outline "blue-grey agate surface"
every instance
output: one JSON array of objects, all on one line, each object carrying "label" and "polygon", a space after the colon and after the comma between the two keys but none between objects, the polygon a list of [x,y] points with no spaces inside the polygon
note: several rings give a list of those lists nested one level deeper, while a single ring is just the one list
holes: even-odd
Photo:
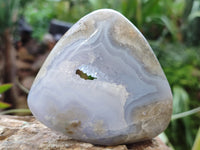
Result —
[{"label": "blue-grey agate surface", "polygon": [[[156,136],[166,128],[170,120],[172,109],[172,96],[168,82],[152,50],[140,32],[124,17],[119,13],[115,11],[107,9],[102,9],[91,13],[83,18],[78,22],[65,34],[52,51],[40,71],[35,80],[28,97],[28,104],[32,112],[38,120],[54,130],[59,131],[75,139],[96,144],[107,145],[112,145],[135,142],[152,138]],[[95,78],[92,80],[86,80],[80,77],[76,72],[78,70]]]}]

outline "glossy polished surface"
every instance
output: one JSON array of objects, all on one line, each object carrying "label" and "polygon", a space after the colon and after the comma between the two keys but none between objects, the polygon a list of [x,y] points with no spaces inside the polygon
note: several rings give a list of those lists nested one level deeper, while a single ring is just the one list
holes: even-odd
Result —
[{"label": "glossy polished surface", "polygon": [[135,142],[152,138],[156,136],[166,128],[170,120],[172,111],[172,94],[167,80],[152,50],[146,40],[136,28],[126,18],[116,11],[108,9],[101,9],[93,12],[87,15],[80,20],[64,35],[51,52],[36,78],[28,97],[28,103],[31,110],[38,120],[54,130],[59,131],[75,139],[96,144],[107,145],[112,145]]}]

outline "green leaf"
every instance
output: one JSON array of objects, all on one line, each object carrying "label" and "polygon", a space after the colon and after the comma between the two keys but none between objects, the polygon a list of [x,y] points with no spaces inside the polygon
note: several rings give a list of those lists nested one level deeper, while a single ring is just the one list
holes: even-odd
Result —
[{"label": "green leaf", "polygon": [[173,89],[173,114],[175,114],[183,112],[188,110],[189,108],[189,96],[186,90],[182,87],[178,86],[174,86]]},{"label": "green leaf", "polygon": [[0,115],[4,115],[12,113],[30,113],[31,115],[31,111],[28,109],[12,109],[8,110],[0,112]]},{"label": "green leaf", "polygon": [[198,17],[200,17],[200,11],[196,11],[196,12],[191,13],[188,18],[188,19],[190,22],[194,19]]},{"label": "green leaf", "polygon": [[176,32],[177,34],[178,30],[174,22],[172,22],[174,21],[170,19],[166,16],[161,16],[160,18],[161,20],[168,30],[172,35],[176,42],[177,37],[176,36]]},{"label": "green leaf", "polygon": [[12,84],[2,84],[4,85],[0,85],[0,94],[4,93],[6,91],[12,87]]},{"label": "green leaf", "polygon": [[200,127],[199,129],[196,136],[194,144],[192,148],[192,150],[199,150],[200,148]]},{"label": "green leaf", "polygon": [[11,105],[7,103],[3,102],[0,102],[0,109],[5,109],[10,107]]}]

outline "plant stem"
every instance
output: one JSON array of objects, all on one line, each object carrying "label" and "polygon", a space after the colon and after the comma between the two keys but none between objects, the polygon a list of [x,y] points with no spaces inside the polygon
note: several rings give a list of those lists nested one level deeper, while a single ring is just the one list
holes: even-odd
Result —
[{"label": "plant stem", "polygon": [[24,92],[27,94],[29,93],[29,89],[28,89],[21,84],[18,77],[16,79],[16,83],[19,88]]},{"label": "plant stem", "polygon": [[142,22],[142,7],[141,0],[137,0],[137,5],[136,12],[137,26],[139,29],[140,30],[141,30]]},{"label": "plant stem", "polygon": [[172,115],[171,121],[185,117],[186,117],[193,114],[200,112],[200,107],[197,107],[197,108],[184,112]]}]

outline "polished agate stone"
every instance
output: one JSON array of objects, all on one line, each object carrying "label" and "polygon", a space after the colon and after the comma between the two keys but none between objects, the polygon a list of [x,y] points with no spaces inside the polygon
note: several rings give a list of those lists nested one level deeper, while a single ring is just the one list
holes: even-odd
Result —
[{"label": "polished agate stone", "polygon": [[112,145],[136,142],[150,139],[156,136],[164,130],[165,130],[170,121],[172,110],[172,94],[167,80],[160,65],[147,41],[134,25],[121,14],[113,10],[107,9],[102,9],[93,12],[80,19],[61,39],[56,45],[46,60],[38,74],[30,91],[28,98],[28,104],[34,116],[45,125],[54,130],[62,133],[74,139],[95,144],[106,145]]}]

